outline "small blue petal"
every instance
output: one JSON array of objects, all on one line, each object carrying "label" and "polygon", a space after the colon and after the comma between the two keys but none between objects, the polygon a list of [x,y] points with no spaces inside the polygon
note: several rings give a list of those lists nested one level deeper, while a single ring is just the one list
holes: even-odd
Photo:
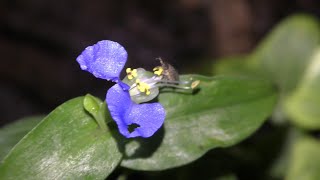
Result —
[{"label": "small blue petal", "polygon": [[[128,138],[137,137],[144,137],[146,138],[152,136],[162,125],[164,121],[165,117],[165,110],[160,103],[153,103],[137,104],[131,101],[128,91],[124,91],[120,85],[116,84],[108,90],[106,97],[108,108],[112,117],[118,125],[119,130],[121,134]],[[139,125],[131,133],[128,129],[130,125]]]},{"label": "small blue petal", "polygon": [[108,80],[115,81],[119,81],[120,72],[121,72],[127,60],[127,52],[119,43],[107,40],[103,40],[92,46],[88,46],[77,58],[77,61],[80,65],[81,69],[92,73],[95,77]]}]

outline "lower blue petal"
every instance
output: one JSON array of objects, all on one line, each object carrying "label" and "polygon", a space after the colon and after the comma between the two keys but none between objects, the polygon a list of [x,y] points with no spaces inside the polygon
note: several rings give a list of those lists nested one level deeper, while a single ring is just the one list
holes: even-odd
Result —
[{"label": "lower blue petal", "polygon": [[[165,119],[165,110],[160,103],[151,103],[137,104],[132,101],[130,97],[129,92],[124,90],[120,85],[116,84],[108,90],[106,97],[106,101],[111,115],[117,124],[121,134],[128,138],[137,137],[144,137],[146,138],[152,136],[162,125]],[[129,125],[134,125],[138,126],[131,133],[129,130]]]}]

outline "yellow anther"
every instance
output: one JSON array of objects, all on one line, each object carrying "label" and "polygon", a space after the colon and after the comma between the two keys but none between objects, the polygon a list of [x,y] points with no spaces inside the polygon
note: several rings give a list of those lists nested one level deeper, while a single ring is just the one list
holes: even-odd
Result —
[{"label": "yellow anther", "polygon": [[126,71],[128,79],[130,80],[136,77],[137,77],[137,69],[133,69],[133,71],[131,68],[127,68]]},{"label": "yellow anther", "polygon": [[163,71],[163,68],[161,66],[157,66],[159,67],[156,67],[153,69],[154,73],[155,74],[159,76],[162,75]]},{"label": "yellow anther", "polygon": [[150,95],[151,93],[149,89],[146,89],[146,95]]},{"label": "yellow anther", "polygon": [[147,83],[141,82],[138,78],[136,81],[137,87],[140,92],[143,92],[147,94],[145,95],[150,95],[151,91],[150,93],[150,87]]},{"label": "yellow anther", "polygon": [[193,81],[191,85],[192,90],[193,89],[197,87],[200,83],[200,80],[195,80],[197,81]]},{"label": "yellow anther", "polygon": [[127,74],[133,71],[132,70],[131,68],[127,68],[126,71]]}]

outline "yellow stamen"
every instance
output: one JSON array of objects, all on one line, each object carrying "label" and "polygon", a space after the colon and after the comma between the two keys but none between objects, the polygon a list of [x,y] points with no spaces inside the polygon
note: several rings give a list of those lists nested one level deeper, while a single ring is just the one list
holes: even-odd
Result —
[{"label": "yellow stamen", "polygon": [[149,89],[146,89],[146,95],[150,95],[151,93]]},{"label": "yellow stamen", "polygon": [[129,80],[133,80],[132,79],[137,77],[137,69],[133,69],[133,71],[131,68],[127,68],[126,70],[127,76]]},{"label": "yellow stamen", "polygon": [[150,95],[151,94],[150,90],[150,86],[146,83],[142,82],[138,79],[136,81],[137,87],[140,92],[143,92],[147,94],[145,95]]},{"label": "yellow stamen", "polygon": [[159,76],[162,75],[163,71],[163,68],[161,66],[157,66],[159,67],[156,67],[153,69],[154,73],[155,74]]}]

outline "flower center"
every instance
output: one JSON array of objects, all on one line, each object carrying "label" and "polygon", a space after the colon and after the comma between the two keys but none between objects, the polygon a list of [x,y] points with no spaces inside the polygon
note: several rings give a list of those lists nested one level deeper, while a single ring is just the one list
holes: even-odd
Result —
[{"label": "flower center", "polygon": [[191,91],[199,85],[200,81],[191,79],[185,80],[171,80],[169,77],[171,73],[166,71],[162,66],[158,66],[153,69],[153,73],[142,68],[133,69],[129,68],[126,69],[127,76],[122,81],[130,86],[129,93],[132,100],[137,103],[142,103],[150,101],[159,95],[159,88],[168,87],[180,89],[184,92]]}]

